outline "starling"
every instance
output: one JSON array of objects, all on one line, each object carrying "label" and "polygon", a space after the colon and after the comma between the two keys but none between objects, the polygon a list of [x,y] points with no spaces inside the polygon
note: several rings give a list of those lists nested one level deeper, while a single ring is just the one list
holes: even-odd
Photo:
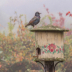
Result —
[{"label": "starling", "polygon": [[26,27],[30,25],[34,27],[36,25],[40,22],[40,14],[42,13],[36,12],[34,17],[30,20],[28,24],[24,26]]}]

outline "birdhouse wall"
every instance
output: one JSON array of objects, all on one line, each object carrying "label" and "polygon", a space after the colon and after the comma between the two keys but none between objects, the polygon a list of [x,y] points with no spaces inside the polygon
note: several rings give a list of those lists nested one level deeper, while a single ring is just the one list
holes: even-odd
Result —
[{"label": "birdhouse wall", "polygon": [[56,58],[54,59],[58,58],[62,58],[63,60],[64,56],[64,53],[63,55],[64,49],[63,45],[64,47],[63,33],[64,32],[35,32],[35,37],[36,35],[35,39],[36,37],[35,41],[36,39],[36,45],[35,43],[36,49],[38,46],[41,50],[41,54],[37,57],[40,59],[52,58]]}]

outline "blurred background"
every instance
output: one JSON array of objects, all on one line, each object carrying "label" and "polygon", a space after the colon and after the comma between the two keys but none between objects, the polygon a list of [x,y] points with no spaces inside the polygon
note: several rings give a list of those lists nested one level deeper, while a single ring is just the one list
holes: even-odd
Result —
[{"label": "blurred background", "polygon": [[[60,64],[59,63],[57,67],[56,68],[56,72],[71,72],[72,70],[72,13],[71,15],[72,11],[72,0],[0,0],[0,72],[43,72],[43,67],[39,64],[35,63],[33,58],[32,56],[34,52],[35,43],[34,36],[35,38],[34,33],[30,32],[29,29],[33,28],[32,26],[28,26],[26,29],[25,26],[34,16],[36,11],[38,11],[43,14],[40,15],[41,17],[40,23],[37,25],[35,26],[38,27],[46,25],[51,24],[55,26],[57,26],[71,30],[67,33],[65,33],[64,38],[65,36],[64,40],[65,44],[65,57],[66,61]],[[70,12],[70,15],[67,14]]]}]

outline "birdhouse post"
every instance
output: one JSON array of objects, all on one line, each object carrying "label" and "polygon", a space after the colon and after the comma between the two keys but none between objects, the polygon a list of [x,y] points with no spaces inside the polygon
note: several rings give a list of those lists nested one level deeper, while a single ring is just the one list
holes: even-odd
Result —
[{"label": "birdhouse post", "polygon": [[[55,67],[59,62],[63,62],[64,60],[64,32],[67,31],[68,31],[68,30],[61,28],[57,26],[49,25],[45,26],[43,26],[38,28],[32,29],[29,31],[35,32],[35,55],[33,56],[35,59],[35,61],[41,63],[43,65],[45,72],[55,72]],[[54,62],[56,61],[58,61],[55,65]],[[44,62],[44,66],[43,63],[42,62]]]}]

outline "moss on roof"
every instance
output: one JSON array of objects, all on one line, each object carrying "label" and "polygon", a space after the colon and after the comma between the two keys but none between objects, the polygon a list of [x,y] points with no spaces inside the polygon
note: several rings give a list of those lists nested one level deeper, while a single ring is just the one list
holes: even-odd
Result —
[{"label": "moss on roof", "polygon": [[34,58],[34,61],[65,61],[65,58],[54,58],[56,59],[52,58],[43,58],[45,59],[41,58],[43,59]]},{"label": "moss on roof", "polygon": [[70,31],[65,29],[64,29],[57,26],[54,26],[50,24],[46,26],[43,26],[36,28],[31,29],[30,31],[34,32],[37,31]]}]

